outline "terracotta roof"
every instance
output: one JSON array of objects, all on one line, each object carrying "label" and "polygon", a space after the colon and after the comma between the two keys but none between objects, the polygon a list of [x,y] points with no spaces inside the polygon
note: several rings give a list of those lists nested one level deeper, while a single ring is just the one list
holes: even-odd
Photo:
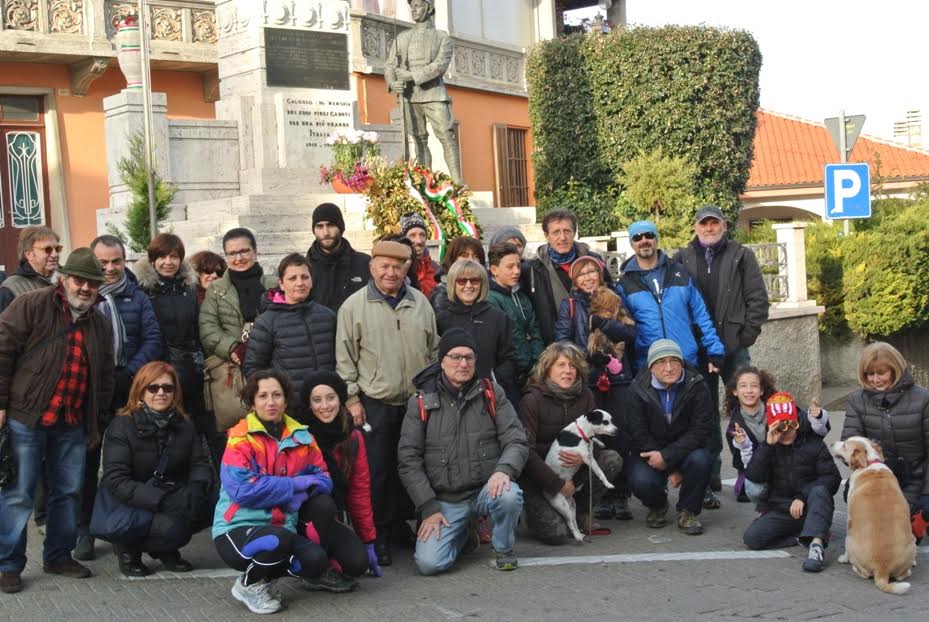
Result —
[{"label": "terracotta roof", "polygon": [[[754,144],[754,158],[747,187],[748,191],[768,187],[801,186],[824,183],[824,164],[839,162],[838,152],[824,124],[765,110],[758,110]],[[849,162],[867,162],[871,165],[872,177],[879,171],[883,177],[899,181],[929,178],[929,152],[904,146],[896,143],[862,134],[858,139],[849,158]]]}]

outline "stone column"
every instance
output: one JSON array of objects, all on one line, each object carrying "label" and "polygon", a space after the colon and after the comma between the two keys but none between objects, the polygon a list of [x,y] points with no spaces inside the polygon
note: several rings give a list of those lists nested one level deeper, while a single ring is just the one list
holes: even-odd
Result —
[{"label": "stone column", "polygon": [[786,246],[787,266],[781,270],[781,276],[786,269],[788,288],[788,296],[784,302],[794,304],[807,302],[807,276],[805,250],[805,237],[804,230],[809,224],[805,222],[793,222],[772,225],[777,237],[777,242]]}]

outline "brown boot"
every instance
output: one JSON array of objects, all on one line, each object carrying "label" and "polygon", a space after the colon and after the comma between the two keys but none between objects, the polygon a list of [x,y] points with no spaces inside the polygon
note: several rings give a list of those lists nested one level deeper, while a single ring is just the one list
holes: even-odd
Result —
[{"label": "brown boot", "polygon": [[46,573],[59,575],[76,579],[89,578],[92,574],[90,569],[68,556],[44,565],[43,568]]},{"label": "brown boot", "polygon": [[20,572],[0,572],[0,591],[7,593],[17,593],[23,589],[23,584]]}]

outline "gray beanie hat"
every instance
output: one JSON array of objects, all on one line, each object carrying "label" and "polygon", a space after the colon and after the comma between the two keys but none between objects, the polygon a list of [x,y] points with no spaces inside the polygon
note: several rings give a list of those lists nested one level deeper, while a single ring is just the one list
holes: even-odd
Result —
[{"label": "gray beanie hat", "polygon": [[681,349],[677,343],[669,339],[659,339],[652,343],[648,350],[647,365],[649,368],[657,361],[663,358],[674,356],[683,362],[683,357]]},{"label": "gray beanie hat", "polygon": [[489,239],[489,246],[491,246],[514,238],[519,239],[524,249],[527,243],[525,236],[517,227],[509,226],[499,230]]}]

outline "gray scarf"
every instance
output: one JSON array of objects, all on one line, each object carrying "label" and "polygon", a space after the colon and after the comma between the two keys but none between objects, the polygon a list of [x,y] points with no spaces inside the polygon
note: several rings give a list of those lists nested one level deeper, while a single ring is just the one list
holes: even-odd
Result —
[{"label": "gray scarf", "polygon": [[117,370],[126,366],[125,343],[127,338],[125,327],[117,308],[114,296],[124,292],[128,284],[128,276],[124,271],[122,278],[115,283],[102,285],[98,293],[105,299],[101,309],[111,324],[114,342],[114,363]]},{"label": "gray scarf", "polygon": [[559,400],[565,402],[572,402],[578,399],[583,388],[582,380],[579,374],[574,383],[568,390],[563,388],[550,379],[546,379],[545,385],[550,392]]},{"label": "gray scarf", "polygon": [[740,411],[746,427],[751,434],[758,442],[762,442],[766,436],[766,415],[763,405],[757,413],[750,413],[740,406]]}]

